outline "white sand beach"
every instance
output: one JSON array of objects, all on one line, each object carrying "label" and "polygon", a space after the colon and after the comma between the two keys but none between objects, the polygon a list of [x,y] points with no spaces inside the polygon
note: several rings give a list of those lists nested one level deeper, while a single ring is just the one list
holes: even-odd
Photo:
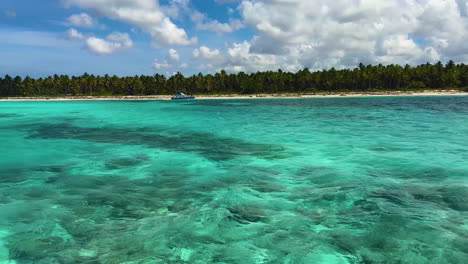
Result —
[{"label": "white sand beach", "polygon": [[[325,98],[348,97],[372,97],[395,96],[459,96],[468,95],[468,92],[465,92],[457,90],[431,90],[429,91],[414,91],[364,92],[322,93],[304,93],[300,94],[294,93],[272,94],[230,94],[208,95],[193,95],[198,99],[208,100],[211,99],[258,99],[265,98],[263,99],[274,98]],[[79,101],[106,100],[166,100],[170,100],[172,96],[170,95],[151,95],[149,96],[78,96],[56,97],[18,97],[0,98],[0,102],[5,101],[70,101],[74,100]]]}]

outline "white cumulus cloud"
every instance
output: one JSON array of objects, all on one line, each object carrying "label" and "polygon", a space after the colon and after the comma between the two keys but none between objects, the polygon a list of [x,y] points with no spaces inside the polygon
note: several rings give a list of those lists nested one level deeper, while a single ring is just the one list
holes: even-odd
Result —
[{"label": "white cumulus cloud", "polygon": [[166,61],[160,62],[158,60],[154,60],[156,61],[153,64],[153,68],[157,70],[164,69],[166,69],[171,67],[173,66]]},{"label": "white cumulus cloud", "polygon": [[205,46],[203,46],[193,51],[193,57],[203,62],[201,66],[202,69],[210,69],[218,71],[222,69],[232,72],[237,72],[241,71],[248,72],[264,71],[281,68],[286,69],[290,69],[290,65],[283,62],[281,58],[274,55],[266,54],[253,54],[250,52],[251,46],[250,42],[245,41],[241,43],[234,43],[224,54],[216,49],[212,50]]},{"label": "white cumulus cloud", "polygon": [[196,49],[193,51],[193,55],[195,58],[208,59],[208,60],[219,59],[221,54],[219,50],[215,49],[216,50],[211,50],[211,49],[205,46],[201,46],[200,48]]},{"label": "white cumulus cloud", "polygon": [[153,69],[159,70],[164,69],[173,68],[177,68],[184,69],[188,67],[188,63],[183,63],[178,66],[176,65],[178,64],[180,60],[180,56],[177,50],[171,48],[171,49],[168,50],[168,55],[167,53],[166,59],[163,60],[155,59],[152,65]]},{"label": "white cumulus cloud", "polygon": [[467,0],[388,0],[384,1],[362,0],[241,0],[237,9],[242,19],[241,23],[255,32],[253,38],[230,45],[223,50],[211,49],[202,47],[194,51],[194,57],[206,66],[216,69],[224,69],[235,71],[275,70],[279,68],[294,71],[301,68],[307,67],[312,69],[354,67],[360,62],[373,64],[380,63],[416,64],[450,59],[460,62],[466,62],[468,58],[468,29]]},{"label": "white cumulus cloud", "polygon": [[[158,0],[60,0],[67,5],[80,7],[97,16],[101,16],[127,23],[151,35],[154,42],[154,46],[172,48],[166,58],[155,62],[158,68],[172,68],[179,64],[180,56],[174,48],[175,45],[192,45],[197,43],[197,38],[190,38],[184,28],[177,25],[174,21],[186,22],[188,18],[193,24],[191,28],[223,34],[248,28],[247,39],[230,39],[224,47],[216,46],[211,47],[201,46],[193,51],[193,58],[200,62],[202,68],[252,72],[260,70],[276,70],[280,67],[284,70],[293,71],[306,67],[312,69],[355,67],[361,62],[367,64],[416,64],[430,62],[453,60],[457,62],[468,62],[468,0],[333,0],[215,0],[219,3],[237,3],[235,17],[227,18],[226,22],[221,22],[195,9],[189,0],[167,0],[163,6]],[[108,39],[88,38],[86,42],[101,47],[100,50],[119,50],[123,48],[110,48],[118,45]],[[68,19],[78,26],[91,25],[86,16],[81,14]]]},{"label": "white cumulus cloud", "polygon": [[73,28],[70,29],[65,32],[65,36],[66,38],[71,40],[78,39],[83,39],[84,37],[84,35],[75,29]]},{"label": "white cumulus cloud", "polygon": [[164,13],[164,9],[159,4],[158,0],[61,0],[66,6],[77,6],[91,11],[102,16],[121,21],[137,26],[151,35],[158,45],[191,45],[197,42],[197,38],[189,38],[185,30],[174,24],[168,16]]},{"label": "white cumulus cloud", "polygon": [[192,11],[191,20],[196,23],[196,28],[199,30],[213,31],[219,34],[228,33],[244,28],[244,24],[238,19],[233,19],[228,22],[230,23],[222,23],[217,20],[211,19],[202,13],[196,11]]},{"label": "white cumulus cloud", "polygon": [[84,27],[91,28],[96,26],[97,24],[95,20],[89,15],[85,13],[81,13],[81,14],[70,15],[72,16],[68,17],[67,22],[71,25],[78,27]]},{"label": "white cumulus cloud", "polygon": [[91,52],[102,55],[106,55],[111,54],[115,52],[127,49],[132,47],[133,43],[128,34],[124,33],[114,33],[110,35],[105,39],[94,37],[90,37],[86,39],[86,46]]},{"label": "white cumulus cloud", "polygon": [[176,50],[174,49],[169,49],[168,60],[172,62],[178,62],[180,60],[180,56]]}]

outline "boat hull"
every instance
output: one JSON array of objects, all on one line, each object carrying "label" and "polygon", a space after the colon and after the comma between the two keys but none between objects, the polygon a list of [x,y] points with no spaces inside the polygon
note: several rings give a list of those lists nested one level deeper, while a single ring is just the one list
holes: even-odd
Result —
[{"label": "boat hull", "polygon": [[185,97],[172,97],[171,100],[191,100],[195,99],[195,97],[187,96]]}]

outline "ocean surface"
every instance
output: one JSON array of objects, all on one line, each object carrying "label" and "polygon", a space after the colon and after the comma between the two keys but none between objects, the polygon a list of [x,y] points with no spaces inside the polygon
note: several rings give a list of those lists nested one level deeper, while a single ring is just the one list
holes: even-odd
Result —
[{"label": "ocean surface", "polygon": [[0,263],[14,264],[33,263],[45,264],[64,263],[242,263],[329,264],[366,263],[468,263],[468,97],[403,97],[288,99],[166,101],[0,102]]}]

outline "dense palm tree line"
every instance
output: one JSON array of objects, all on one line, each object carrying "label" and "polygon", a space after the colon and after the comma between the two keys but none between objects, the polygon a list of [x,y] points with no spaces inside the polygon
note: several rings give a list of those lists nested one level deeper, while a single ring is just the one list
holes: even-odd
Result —
[{"label": "dense palm tree line", "polygon": [[398,65],[376,66],[360,64],[357,68],[337,70],[333,68],[327,70],[311,72],[306,68],[295,73],[279,71],[260,72],[249,74],[242,72],[235,74],[228,74],[224,71],[214,74],[201,74],[186,77],[179,73],[168,78],[163,75],[123,77],[111,76],[94,76],[86,73],[80,76],[55,75],[45,78],[34,79],[29,77],[22,78],[18,76],[14,78],[8,75],[0,79],[0,97],[31,96],[92,95],[142,95],[173,94],[176,90],[196,94],[237,93],[290,93],[360,91],[390,91],[432,89],[459,89],[468,86],[468,65],[455,63],[451,61],[445,65],[441,63],[433,64],[428,63],[413,67],[409,65],[403,66]]}]

